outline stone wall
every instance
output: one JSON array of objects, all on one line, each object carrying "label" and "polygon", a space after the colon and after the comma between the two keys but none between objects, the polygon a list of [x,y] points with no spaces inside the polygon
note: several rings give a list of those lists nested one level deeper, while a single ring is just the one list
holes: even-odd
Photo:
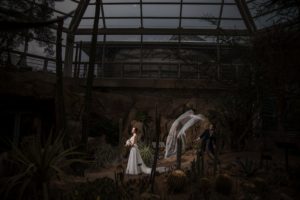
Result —
[{"label": "stone wall", "polygon": [[[149,134],[146,136],[154,137],[155,131],[155,110],[156,104],[158,112],[161,116],[160,125],[161,133],[160,140],[165,141],[172,122],[181,114],[189,109],[194,109],[196,113],[200,113],[206,115],[209,109],[213,109],[217,98],[220,91],[215,89],[208,90],[191,88],[157,88],[123,87],[96,87],[93,91],[92,118],[93,123],[96,124],[104,120],[112,123],[118,127],[120,119],[123,125],[122,134],[123,140],[129,137],[130,131],[130,127],[137,122],[137,115],[142,113],[148,115],[152,120],[147,123],[146,133],[143,133],[143,128],[141,123],[137,124],[140,128],[142,134]],[[55,98],[55,75],[32,72],[10,72],[2,71],[1,78],[0,95],[28,96],[33,96],[36,98]],[[68,132],[75,136],[80,137],[81,125],[80,121],[84,106],[84,95],[85,89],[78,80],[70,79],[65,79],[64,86],[65,104],[68,122]],[[188,142],[193,141],[203,130],[207,122],[195,125],[189,132]]]}]

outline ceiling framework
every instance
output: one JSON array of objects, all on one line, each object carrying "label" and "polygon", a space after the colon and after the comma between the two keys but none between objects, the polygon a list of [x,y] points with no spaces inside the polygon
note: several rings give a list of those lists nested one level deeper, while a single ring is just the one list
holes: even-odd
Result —
[{"label": "ceiling framework", "polygon": [[71,76],[72,74],[73,55],[74,45],[74,34],[79,25],[82,18],[90,1],[91,0],[81,0],[76,9],[73,17],[69,26],[67,34],[66,49],[65,58],[64,71],[65,76]]},{"label": "ceiling framework", "polygon": [[[102,35],[102,64],[104,63],[106,44],[113,42],[110,38],[108,42],[107,37],[116,36],[120,37],[125,36],[140,36],[139,41],[127,41],[126,43],[139,44],[140,52],[140,63],[143,63],[143,46],[152,43],[144,39],[147,36],[177,36],[175,41],[164,41],[156,42],[156,44],[172,45],[176,44],[179,51],[185,45],[186,41],[182,40],[184,36],[204,36],[215,37],[216,47],[216,51],[221,51],[221,47],[219,37],[223,35],[235,37],[236,36],[248,37],[257,30],[255,23],[249,10],[247,4],[250,3],[243,0],[221,1],[194,1],[180,0],[166,1],[162,0],[152,1],[138,0],[134,1],[100,0],[100,8],[101,14],[99,18],[101,22],[98,27],[97,35]],[[71,0],[78,4],[76,11],[72,16],[72,20],[67,30],[67,45],[65,57],[65,74],[71,74],[73,57],[74,36],[87,36],[92,35],[93,31],[92,27],[85,27],[78,24],[85,22],[91,23],[95,17],[93,13],[97,2],[88,0]],[[158,23],[164,22],[166,24],[160,25],[155,25],[156,21]],[[212,14],[204,13],[211,8]],[[195,41],[194,46],[201,45],[200,43]],[[113,27],[112,22],[116,23]],[[121,44],[121,41],[115,42]],[[160,12],[165,8],[164,12]],[[242,24],[240,26],[234,24]]]},{"label": "ceiling framework", "polygon": [[235,0],[236,3],[239,9],[241,15],[249,32],[252,33],[256,31],[257,29],[255,24],[248,7],[246,2],[244,1],[246,0]]},{"label": "ceiling framework", "polygon": [[[206,27],[184,27],[182,21],[185,20],[185,22],[192,20],[197,23],[201,23],[198,21],[205,21],[209,22],[214,21],[226,21],[229,23],[233,21],[239,22],[244,21],[251,21],[248,19],[245,20],[245,17],[250,17],[247,15],[239,15],[242,17],[224,17],[220,20],[219,15],[216,16],[205,13],[202,15],[198,14],[194,16],[189,14],[185,11],[186,17],[183,13],[183,7],[187,9],[187,6],[198,7],[205,6],[205,8],[211,7],[214,9],[218,9],[218,7],[225,6],[233,7],[237,5],[235,2],[208,2],[191,2],[182,0],[174,1],[144,1],[140,0],[135,2],[131,1],[128,2],[124,1],[107,1],[101,2],[101,9],[103,14],[104,6],[109,6],[110,11],[114,8],[119,8],[124,5],[126,9],[131,9],[131,7],[139,7],[139,15],[132,14],[115,16],[115,15],[100,16],[103,22],[103,27],[99,29],[99,34],[110,34],[125,35],[129,34],[138,35],[142,34],[143,35],[156,34],[154,35],[166,34],[177,35],[181,35],[187,33],[188,35],[192,34],[197,35],[203,29],[205,33],[215,35],[213,27],[211,32],[206,30],[210,30]],[[164,13],[160,14],[147,15],[143,13],[144,6],[152,7],[155,6],[159,7],[162,6],[172,6],[170,9],[178,7],[179,11],[177,16],[165,15]],[[130,21],[139,20],[139,27],[134,28],[130,27],[127,28],[109,27],[105,23],[106,20],[119,20],[117,19]],[[178,21],[178,26],[170,28],[166,31],[167,27],[146,27],[144,21],[144,20],[159,21],[163,21],[174,20]],[[75,34],[78,35],[90,35],[92,32],[92,28],[78,27],[78,28]],[[229,29],[228,34],[232,33],[235,35],[244,35],[245,31],[237,28],[233,30],[233,31]],[[94,16],[83,16],[81,20],[92,20]],[[90,3],[89,6],[94,6],[96,3]],[[181,29],[188,29],[188,31],[181,31]],[[76,2],[80,2],[77,0],[73,1]],[[120,23],[121,27],[123,25]]]}]

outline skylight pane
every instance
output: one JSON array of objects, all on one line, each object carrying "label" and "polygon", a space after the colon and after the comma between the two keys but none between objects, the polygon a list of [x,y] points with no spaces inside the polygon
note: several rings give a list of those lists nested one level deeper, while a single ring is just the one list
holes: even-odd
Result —
[{"label": "skylight pane", "polygon": [[222,17],[237,18],[241,18],[240,12],[236,5],[232,5],[232,6],[227,5],[223,7],[223,10]]},{"label": "skylight pane", "polygon": [[140,16],[140,7],[138,4],[134,4],[132,5],[103,5],[104,11],[104,16],[107,17],[135,17]]},{"label": "skylight pane", "polygon": [[143,24],[145,28],[177,28],[179,25],[179,19],[143,19]]},{"label": "skylight pane", "polygon": [[76,35],[75,38],[75,42],[83,41],[87,41],[90,42],[92,38],[92,35]]},{"label": "skylight pane", "polygon": [[84,17],[94,17],[95,15],[95,6],[93,5],[89,5],[86,10],[83,16]]},{"label": "skylight pane", "polygon": [[182,28],[193,28],[198,29],[205,28],[212,29],[216,28],[216,27],[215,23],[208,20],[196,19],[182,19]]},{"label": "skylight pane", "polygon": [[[93,28],[94,19],[81,19],[79,26],[79,28]],[[103,24],[101,19],[99,19],[98,26],[99,28],[103,27]]]},{"label": "skylight pane", "polygon": [[180,12],[180,6],[178,5],[163,5],[165,4],[159,5],[151,5],[145,4],[147,5],[143,5],[143,16],[150,17],[178,17]]},{"label": "skylight pane", "polygon": [[183,5],[182,16],[185,17],[208,17],[206,16],[213,17],[218,17],[219,15],[220,10],[220,6],[218,5]]},{"label": "skylight pane", "polygon": [[140,19],[125,19],[119,18],[121,19],[108,19],[104,20],[106,21],[106,27],[109,28],[139,28],[141,26]]},{"label": "skylight pane", "polygon": [[245,24],[243,20],[221,20],[220,27],[224,29],[242,29],[240,30],[246,29],[246,28]]}]

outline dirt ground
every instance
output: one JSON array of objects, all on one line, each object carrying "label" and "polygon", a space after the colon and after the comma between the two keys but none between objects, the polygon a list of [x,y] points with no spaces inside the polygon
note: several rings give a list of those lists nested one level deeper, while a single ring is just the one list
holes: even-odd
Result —
[{"label": "dirt ground", "polygon": [[[167,173],[163,173],[155,176],[155,182],[154,193],[158,195],[163,199],[170,199],[174,200],[185,199],[190,199],[192,194],[195,187],[189,185],[180,193],[175,194],[168,192],[167,179]],[[116,169],[118,165],[122,165],[125,170],[127,165],[127,160],[123,159],[121,162],[113,164],[104,168],[96,170],[90,170],[86,171],[84,177],[80,177],[70,176],[68,180],[74,183],[79,182],[92,181],[104,177],[108,177],[114,179]],[[248,159],[259,161],[261,154],[258,152],[252,152],[227,152],[219,155],[220,164],[218,168],[219,172],[226,173],[230,175],[230,171],[226,171],[229,165],[233,164],[237,159],[250,158]],[[279,188],[273,188],[271,189],[277,191],[272,194],[274,200],[287,199],[291,196],[293,197],[297,197],[299,192],[295,191],[288,187],[281,187]],[[181,162],[181,169],[185,170],[191,167],[191,162],[195,159],[196,155],[195,150],[189,150],[182,155]],[[170,170],[175,169],[176,163],[176,156],[172,156],[174,157],[159,159],[158,162],[158,167],[165,167]],[[211,159],[206,155],[204,155],[205,168],[205,172],[204,176],[212,178],[214,177],[213,163]],[[269,164],[280,163],[284,166],[285,161],[284,152],[272,155],[272,159]],[[299,156],[294,156],[290,155],[289,158],[289,163],[290,167],[296,166],[300,166],[300,160]],[[138,179],[147,175],[142,174],[140,175],[125,175],[125,181],[132,179]],[[233,177],[235,190],[239,190],[241,185],[240,179],[234,178]],[[284,194],[289,194],[288,198],[281,198],[281,195],[286,195]],[[237,197],[231,197],[228,199],[242,199]],[[216,199],[222,199],[217,197]],[[290,198],[293,199],[298,199],[296,198]]]}]

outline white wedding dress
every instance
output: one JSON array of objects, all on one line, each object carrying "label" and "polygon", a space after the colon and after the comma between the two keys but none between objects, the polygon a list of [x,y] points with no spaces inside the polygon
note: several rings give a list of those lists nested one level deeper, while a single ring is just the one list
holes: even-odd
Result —
[{"label": "white wedding dress", "polygon": [[[151,168],[147,167],[144,163],[140,154],[137,143],[137,135],[134,133],[132,137],[128,140],[126,141],[126,145],[133,145],[131,148],[128,160],[128,162],[126,170],[126,174],[135,175],[141,174],[142,173],[147,174],[151,174]],[[159,167],[155,169],[157,170],[155,171],[161,172],[165,172],[167,168],[163,167]]]},{"label": "white wedding dress", "polygon": [[205,116],[201,114],[194,115],[194,111],[190,110],[188,110],[177,118],[173,123],[170,129],[169,133],[167,137],[165,153],[165,158],[167,158],[171,156],[176,155],[177,149],[177,139],[181,138],[182,142],[182,150],[184,153],[185,147],[185,143],[186,131],[196,123],[201,120],[201,121],[205,120]]}]

